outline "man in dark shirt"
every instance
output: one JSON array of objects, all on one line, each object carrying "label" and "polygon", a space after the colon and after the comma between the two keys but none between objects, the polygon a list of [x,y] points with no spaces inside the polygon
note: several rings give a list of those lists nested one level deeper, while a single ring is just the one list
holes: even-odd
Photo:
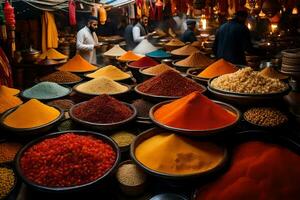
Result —
[{"label": "man in dark shirt", "polygon": [[222,25],[217,32],[215,40],[213,47],[213,51],[217,58],[222,58],[230,62],[235,64],[246,65],[245,51],[249,51],[252,47],[251,42],[250,32],[245,24],[248,15],[246,11],[238,11],[235,15],[233,19]]},{"label": "man in dark shirt", "polygon": [[191,42],[191,43],[195,41],[197,41],[197,39],[195,35],[194,30],[196,25],[196,21],[190,19],[186,21],[187,27],[187,29],[183,34],[181,38],[181,41],[186,42]]}]

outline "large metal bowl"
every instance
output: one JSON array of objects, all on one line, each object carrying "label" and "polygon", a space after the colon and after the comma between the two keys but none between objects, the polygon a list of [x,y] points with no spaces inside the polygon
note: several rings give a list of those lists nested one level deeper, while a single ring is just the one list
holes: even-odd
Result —
[{"label": "large metal bowl", "polygon": [[150,109],[149,114],[151,120],[157,125],[165,129],[180,133],[188,136],[203,137],[221,134],[225,131],[232,128],[237,125],[241,117],[240,111],[236,108],[228,104],[218,101],[212,101],[221,106],[225,109],[235,114],[236,116],[236,120],[230,124],[229,124],[225,126],[211,129],[199,130],[186,129],[173,127],[163,124],[155,119],[154,115],[155,111],[161,107],[162,106],[171,102],[173,101],[166,101],[157,104]]},{"label": "large metal bowl", "polygon": [[[112,139],[105,135],[95,132],[89,131],[75,130],[71,130],[69,131],[57,132],[46,135],[35,140],[30,142],[21,149],[16,156],[15,163],[17,173],[24,183],[25,183],[30,187],[36,190],[47,192],[55,193],[72,192],[89,189],[89,188],[94,187],[100,184],[105,184],[109,176],[111,176],[114,172],[117,167],[120,160],[120,151],[117,145]],[[20,166],[20,161],[24,153],[32,146],[46,139],[53,138],[68,133],[73,133],[81,135],[89,135],[100,139],[108,144],[112,147],[116,154],[116,158],[115,162],[111,168],[102,176],[91,182],[82,185],[67,187],[49,187],[38,184],[31,181],[24,175]]]}]

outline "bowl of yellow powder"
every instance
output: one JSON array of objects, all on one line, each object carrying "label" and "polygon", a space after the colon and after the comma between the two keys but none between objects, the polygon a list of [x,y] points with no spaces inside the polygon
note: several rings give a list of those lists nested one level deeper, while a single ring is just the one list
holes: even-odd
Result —
[{"label": "bowl of yellow powder", "polygon": [[15,133],[21,136],[26,136],[40,134],[46,132],[58,123],[62,119],[64,115],[64,111],[57,107],[53,106],[49,106],[35,99],[31,99],[25,103],[15,108],[9,110],[4,113],[1,118],[0,121],[2,127],[7,130]]},{"label": "bowl of yellow powder", "polygon": [[215,143],[207,142],[178,135],[173,132],[162,129],[152,128],[138,135],[132,144],[131,143],[130,155],[134,162],[146,172],[151,175],[158,177],[165,180],[174,181],[178,183],[182,181],[190,181],[204,177],[213,176],[224,167],[228,157],[227,149],[224,147]]}]

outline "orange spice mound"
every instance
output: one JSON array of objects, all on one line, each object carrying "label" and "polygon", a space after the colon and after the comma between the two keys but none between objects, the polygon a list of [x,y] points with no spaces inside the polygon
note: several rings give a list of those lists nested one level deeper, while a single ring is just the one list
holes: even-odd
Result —
[{"label": "orange spice mound", "polygon": [[199,92],[193,92],[193,93],[172,102],[164,105],[155,111],[154,118],[161,123],[168,126],[177,128],[193,130],[202,130],[219,128],[224,127],[235,122],[237,117],[232,113],[221,106],[215,103],[203,95]]},{"label": "orange spice mound", "polygon": [[238,67],[237,67],[231,63],[226,61],[223,59],[219,59],[219,60],[210,65],[204,70],[199,74],[196,76],[203,78],[213,78],[222,75],[236,72],[237,70],[238,72]]},{"label": "orange spice mound", "polygon": [[137,55],[131,51],[129,51],[127,52],[121,56],[117,58],[119,59],[117,60],[124,61],[136,61],[140,59],[141,57]]},{"label": "orange spice mound", "polygon": [[173,39],[171,40],[167,43],[164,45],[173,46],[184,46],[185,44],[185,43],[177,39]]},{"label": "orange spice mound", "polygon": [[185,59],[179,61],[174,64],[184,67],[195,67],[204,68],[211,64],[213,61],[213,60],[204,55],[200,52],[196,52],[194,53]]},{"label": "orange spice mound", "polygon": [[265,200],[278,200],[282,199],[291,200],[296,200],[300,199],[299,187],[300,183],[300,156],[286,148],[277,145],[264,143],[257,141],[242,143],[233,151],[232,164],[226,173],[215,181],[204,187],[201,187],[196,196],[196,200],[237,200],[241,199],[246,200],[252,200],[256,199]]},{"label": "orange spice mound", "polygon": [[91,64],[83,58],[78,54],[76,55],[66,63],[60,67],[58,69],[62,71],[77,72],[83,72],[92,71],[97,69],[97,67]]},{"label": "orange spice mound", "polygon": [[69,57],[65,55],[52,48],[50,49],[49,49],[41,54],[38,58],[43,60],[47,57],[49,59],[59,60],[62,59],[66,59]]},{"label": "orange spice mound", "polygon": [[180,48],[176,49],[172,51],[171,50],[171,54],[176,55],[188,56],[194,53],[200,51],[197,48],[190,45],[185,45],[187,46],[184,46]]}]

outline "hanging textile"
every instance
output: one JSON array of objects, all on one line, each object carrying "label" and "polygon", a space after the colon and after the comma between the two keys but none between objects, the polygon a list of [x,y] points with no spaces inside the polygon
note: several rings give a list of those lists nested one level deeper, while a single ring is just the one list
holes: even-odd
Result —
[{"label": "hanging textile", "polygon": [[161,0],[157,0],[157,2],[155,4],[156,9],[155,7],[156,15],[156,20],[161,21],[159,20],[163,20],[163,2],[162,4]]},{"label": "hanging textile", "polygon": [[7,57],[1,47],[0,48],[0,85],[4,85],[9,87],[13,87],[13,83],[11,67],[10,67],[8,58]]},{"label": "hanging textile", "polygon": [[100,5],[99,9],[98,7],[98,12],[99,14],[98,15],[100,24],[103,25],[104,25],[107,19],[107,14],[105,9],[103,5]]},{"label": "hanging textile", "polygon": [[43,15],[42,16],[42,51],[44,52],[51,48],[57,48],[58,46],[58,34],[55,22],[54,16],[52,13],[45,11]]},{"label": "hanging textile", "polygon": [[155,5],[153,1],[151,0],[149,0],[150,7],[149,12],[149,19],[151,20],[155,20],[155,14],[156,10],[155,9]]},{"label": "hanging textile", "polygon": [[219,4],[220,14],[227,15],[228,11],[228,1],[226,0],[219,0]]},{"label": "hanging textile", "polygon": [[172,16],[172,15],[171,0],[164,0],[164,7],[163,12],[164,18],[171,16]]},{"label": "hanging textile", "polygon": [[136,15],[135,17],[135,5],[134,4],[130,4],[128,10],[129,14],[129,18],[131,19],[135,19]]},{"label": "hanging textile", "polygon": [[149,17],[149,0],[143,0],[143,14],[148,17]]},{"label": "hanging textile", "polygon": [[137,10],[136,14],[138,19],[140,19],[142,16],[142,8],[143,0],[136,0],[136,12]]},{"label": "hanging textile", "polygon": [[69,22],[71,26],[76,25],[76,5],[74,1],[75,0],[69,0]]},{"label": "hanging textile", "polygon": [[5,41],[6,39],[7,41],[7,35],[5,22],[5,18],[2,6],[2,4],[0,4],[0,23],[1,29],[0,38]]},{"label": "hanging textile", "polygon": [[3,9],[5,17],[6,25],[8,26],[15,27],[16,22],[15,19],[14,9],[7,0],[5,1],[4,10]]}]

